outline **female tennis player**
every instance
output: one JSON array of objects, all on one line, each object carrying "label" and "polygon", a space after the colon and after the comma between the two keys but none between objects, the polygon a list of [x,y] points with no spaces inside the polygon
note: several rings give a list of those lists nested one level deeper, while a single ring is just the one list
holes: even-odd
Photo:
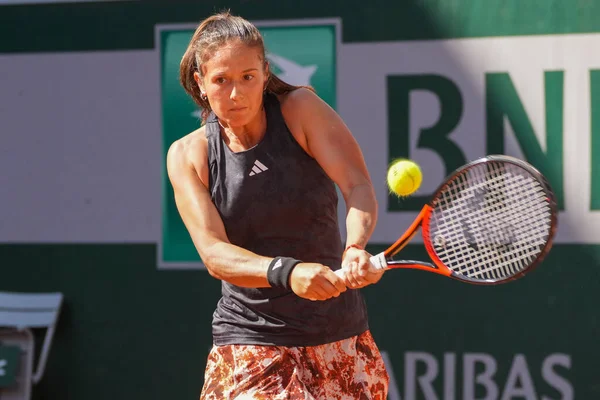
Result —
[{"label": "female tennis player", "polygon": [[[208,357],[201,399],[386,399],[388,378],[381,356],[369,330],[366,306],[358,288],[378,282],[383,272],[369,270],[369,254],[363,249],[372,233],[377,216],[377,206],[373,188],[359,147],[340,117],[309,88],[289,85],[270,73],[262,37],[256,27],[245,19],[224,12],[209,17],[198,26],[181,61],[180,80],[186,91],[203,110],[203,123],[200,128],[172,144],[167,154],[167,167],[179,212],[210,275],[222,281],[222,296],[213,315],[213,347]],[[345,249],[340,238],[337,216],[337,195],[335,184],[339,186],[347,205],[347,234]],[[340,268],[343,261],[349,272],[341,279],[332,271]]]}]

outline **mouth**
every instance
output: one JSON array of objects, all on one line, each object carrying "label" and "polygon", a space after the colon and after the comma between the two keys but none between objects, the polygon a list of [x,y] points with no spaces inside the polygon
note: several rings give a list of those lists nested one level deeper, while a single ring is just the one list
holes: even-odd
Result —
[{"label": "mouth", "polygon": [[246,107],[233,107],[235,108],[231,108],[230,111],[235,112],[242,111],[248,108]]}]

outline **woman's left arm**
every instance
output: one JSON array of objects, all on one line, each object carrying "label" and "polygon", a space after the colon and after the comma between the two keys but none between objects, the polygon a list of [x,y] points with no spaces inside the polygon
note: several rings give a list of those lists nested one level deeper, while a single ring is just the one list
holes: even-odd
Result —
[{"label": "woman's left arm", "polygon": [[360,148],[350,131],[339,115],[326,103],[315,94],[307,89],[298,89],[288,94],[282,102],[282,110],[287,123],[299,143],[320,165],[332,180],[338,185],[346,203],[346,228],[347,232],[346,247],[342,263],[347,268],[346,283],[348,287],[357,288],[377,282],[384,272],[373,272],[369,267],[369,254],[364,249],[376,225],[378,208],[373,186]]}]

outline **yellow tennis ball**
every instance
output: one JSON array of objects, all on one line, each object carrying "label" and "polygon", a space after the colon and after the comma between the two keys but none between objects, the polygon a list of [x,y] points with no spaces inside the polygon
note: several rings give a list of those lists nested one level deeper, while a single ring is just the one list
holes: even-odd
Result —
[{"label": "yellow tennis ball", "polygon": [[419,166],[413,161],[405,159],[401,159],[396,161],[389,167],[387,175],[387,183],[390,190],[399,196],[408,196],[412,194],[420,187],[422,180],[422,174]]}]

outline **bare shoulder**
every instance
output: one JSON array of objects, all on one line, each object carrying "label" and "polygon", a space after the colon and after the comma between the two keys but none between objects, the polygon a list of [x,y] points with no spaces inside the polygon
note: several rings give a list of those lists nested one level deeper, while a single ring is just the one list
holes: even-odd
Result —
[{"label": "bare shoulder", "polygon": [[188,134],[173,142],[170,146],[167,155],[167,162],[176,164],[189,162],[190,163],[197,163],[203,158],[198,156],[206,155],[207,145],[207,140],[204,132],[206,128],[202,127]]},{"label": "bare shoulder", "polygon": [[309,155],[313,156],[308,144],[308,136],[313,132],[318,131],[315,126],[319,127],[325,121],[329,120],[335,115],[335,111],[312,90],[305,88],[300,88],[283,95],[278,96],[281,107],[281,111],[287,126],[294,137],[299,144]]},{"label": "bare shoulder", "polygon": [[179,175],[183,175],[193,169],[206,186],[208,182],[208,142],[205,133],[205,128],[204,126],[175,141],[171,144],[168,150],[166,160],[168,173],[171,180],[176,179]]},{"label": "bare shoulder", "polygon": [[339,120],[339,116],[335,110],[316,93],[309,89],[305,88],[300,88],[280,96],[279,99],[283,116],[290,129],[294,126],[298,125],[302,127],[305,132],[308,126],[316,127],[328,121]]},{"label": "bare shoulder", "polygon": [[288,114],[293,115],[301,115],[307,112],[329,107],[315,92],[307,88],[299,88],[278,97],[281,105],[282,111],[284,115]]}]

